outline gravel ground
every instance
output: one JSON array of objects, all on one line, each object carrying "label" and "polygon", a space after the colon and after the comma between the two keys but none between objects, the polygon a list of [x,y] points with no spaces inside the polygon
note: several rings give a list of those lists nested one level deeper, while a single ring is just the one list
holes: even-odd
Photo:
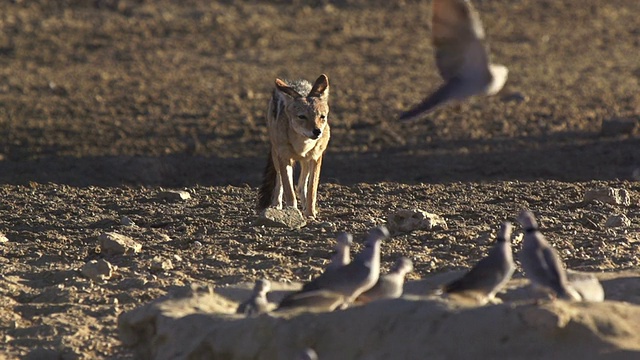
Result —
[{"label": "gravel ground", "polygon": [[[495,62],[508,65],[511,77],[500,95],[448,106],[415,123],[397,123],[396,116],[441,83],[434,66],[429,34],[430,1],[250,1],[38,0],[0,3],[0,230],[8,241],[0,243],[0,335],[7,358],[61,354],[66,358],[125,358],[134,356],[116,338],[117,315],[167,293],[170,288],[194,283],[220,285],[260,278],[299,281],[317,275],[329,256],[337,232],[352,231],[358,244],[367,229],[383,222],[395,209],[418,208],[444,216],[449,229],[398,234],[382,246],[385,270],[400,255],[410,256],[416,264],[412,279],[470,266],[485,253],[501,220],[512,220],[524,206],[536,212],[548,237],[572,269],[595,271],[637,269],[640,265],[640,138],[637,124],[640,107],[640,34],[635,24],[640,2],[624,0],[582,2],[527,0],[476,1],[490,39]],[[330,75],[332,137],[324,164],[319,195],[320,217],[300,230],[255,227],[255,200],[267,149],[266,106],[275,77],[315,79],[321,72]],[[118,256],[100,251],[99,236],[109,231],[124,234],[143,246],[141,252]],[[630,191],[629,206],[582,201],[585,191],[608,186]],[[78,273],[88,261],[104,259],[116,267],[110,279],[96,284]],[[192,199],[175,201],[161,196],[163,189],[186,190]],[[608,217],[624,214],[631,222],[624,227],[605,227]],[[634,129],[605,131],[609,123],[622,120],[636,125]],[[136,225],[123,225],[123,215]]]}]

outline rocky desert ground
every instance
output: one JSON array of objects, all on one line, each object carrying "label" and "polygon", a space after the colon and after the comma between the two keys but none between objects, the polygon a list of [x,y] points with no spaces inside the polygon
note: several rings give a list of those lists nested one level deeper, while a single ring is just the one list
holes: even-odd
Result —
[{"label": "rocky desert ground", "polygon": [[[396,117],[440,84],[429,39],[430,1],[339,1],[16,0],[0,2],[0,351],[5,358],[58,359],[135,358],[135,353],[118,339],[117,316],[185,286],[222,286],[265,279],[302,282],[318,274],[329,257],[337,232],[353,232],[359,249],[362,236],[372,225],[383,224],[396,209],[420,209],[443,216],[448,228],[397,234],[382,247],[384,270],[401,254],[414,259],[413,281],[472,266],[491,247],[498,224],[528,207],[537,215],[548,238],[572,269],[610,274],[637,271],[640,266],[640,29],[637,25],[640,1],[475,0],[482,17],[495,62],[510,67],[509,81],[499,95],[451,104],[414,123],[399,123]],[[323,72],[330,76],[332,136],[323,167],[319,195],[320,216],[299,230],[256,226],[255,200],[267,154],[266,106],[276,77],[314,79]],[[609,187],[628,191],[627,202],[583,201],[586,191]],[[105,251],[104,240],[108,233],[124,234],[138,245],[126,251]],[[85,277],[80,270],[95,259],[112,264],[102,279]],[[637,296],[614,299],[631,307],[640,303]]]}]

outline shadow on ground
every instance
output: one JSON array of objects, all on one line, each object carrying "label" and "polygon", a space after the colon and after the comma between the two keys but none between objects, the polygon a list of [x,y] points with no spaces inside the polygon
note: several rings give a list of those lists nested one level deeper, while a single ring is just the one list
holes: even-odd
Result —
[{"label": "shadow on ground", "polygon": [[[591,134],[565,133],[547,137],[501,138],[484,140],[433,141],[419,146],[402,146],[360,153],[328,152],[322,170],[322,181],[347,185],[364,182],[438,183],[476,181],[513,180],[529,181],[541,179],[572,181],[631,179],[640,167],[640,138],[606,138]],[[160,157],[142,156],[66,157],[45,157],[29,160],[8,159],[0,162],[0,183],[7,184],[46,183],[50,182],[78,186],[156,185],[174,187],[201,185],[205,186],[242,185],[258,186],[265,161],[264,157],[249,157],[227,158],[212,156],[178,154]]]}]

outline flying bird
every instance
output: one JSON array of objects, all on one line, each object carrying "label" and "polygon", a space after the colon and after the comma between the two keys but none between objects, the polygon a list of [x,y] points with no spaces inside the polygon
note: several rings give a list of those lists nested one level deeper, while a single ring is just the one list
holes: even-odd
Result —
[{"label": "flying bird", "polygon": [[493,95],[499,92],[506,82],[508,75],[508,70],[505,66],[490,63],[489,49],[485,39],[485,33],[478,13],[469,0],[434,0],[432,8],[432,41],[435,48],[435,54],[436,66],[445,83],[419,104],[400,115],[400,120],[409,120],[416,119],[428,113],[444,103],[454,100],[463,100],[471,96],[480,94]]},{"label": "flying bird", "polygon": [[316,352],[316,351],[311,348],[306,348],[300,353],[296,359],[297,360],[318,360],[318,356]]}]

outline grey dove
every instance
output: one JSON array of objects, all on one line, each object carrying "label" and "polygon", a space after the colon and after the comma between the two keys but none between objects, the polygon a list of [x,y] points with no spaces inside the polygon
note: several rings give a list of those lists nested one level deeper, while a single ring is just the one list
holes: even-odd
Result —
[{"label": "grey dove", "polygon": [[326,267],[325,271],[333,271],[350,263],[350,248],[352,244],[352,235],[347,233],[340,233],[337,237],[337,241],[335,247],[335,254],[331,258],[330,262]]},{"label": "grey dove", "polygon": [[461,293],[472,295],[482,304],[492,301],[497,293],[503,288],[510,279],[515,269],[511,245],[511,238],[512,226],[510,222],[503,222],[497,235],[497,239],[496,243],[489,253],[464,275],[460,278],[444,286],[443,292],[450,294]]},{"label": "grey dove", "polygon": [[345,297],[341,294],[328,290],[319,289],[303,292],[297,292],[289,295],[282,299],[277,308],[276,311],[294,308],[304,308],[309,310],[322,311],[332,311],[345,303]]},{"label": "grey dove", "polygon": [[403,293],[403,288],[406,274],[413,271],[413,263],[408,257],[402,257],[396,261],[396,262],[388,274],[382,275],[379,278],[376,284],[370,289],[363,293],[358,297],[357,301],[366,303],[377,300],[399,298]]},{"label": "grey dove", "polygon": [[580,300],[580,296],[568,283],[566,271],[562,261],[558,253],[547,241],[544,236],[539,230],[538,225],[533,214],[527,210],[523,210],[519,215],[518,219],[524,230],[524,237],[521,251],[519,253],[520,262],[527,278],[536,286],[546,289],[551,290],[558,298],[568,300]]},{"label": "grey dove", "polygon": [[604,301],[605,295],[603,287],[595,275],[591,273],[585,273],[567,269],[567,279],[570,287],[576,291],[580,296],[580,301],[596,302],[600,302]]},{"label": "grey dove", "polygon": [[251,296],[246,300],[239,305],[235,313],[251,316],[258,315],[267,312],[269,309],[269,303],[267,299],[267,294],[271,287],[271,282],[265,279],[258,279],[255,283]]},{"label": "grey dove", "polygon": [[435,48],[435,54],[436,66],[445,83],[419,104],[400,115],[400,120],[408,120],[418,118],[451,100],[463,100],[471,96],[480,94],[493,95],[500,91],[506,82],[508,75],[508,69],[504,66],[490,63],[490,58],[483,27],[478,13],[469,0],[434,0],[432,7],[432,41]]},{"label": "grey dove", "polygon": [[355,256],[352,262],[334,271],[329,272],[325,272],[310,282],[304,285],[301,291],[284,298],[280,304],[279,308],[288,307],[290,299],[295,297],[302,293],[320,290],[325,290],[334,293],[343,298],[343,305],[348,305],[362,293],[368,290],[375,285],[379,278],[380,264],[380,251],[381,241],[389,236],[389,232],[383,225],[370,230],[366,236],[363,250]]},{"label": "grey dove", "polygon": [[[345,298],[340,294],[329,291],[319,291],[309,291],[293,294],[284,298],[279,304],[278,309],[297,307],[313,308],[319,310],[328,311],[332,311],[344,302]],[[337,241],[335,247],[335,253],[331,258],[330,262],[325,269],[322,275],[335,271],[350,263],[350,248],[352,244],[352,235],[347,233],[340,233],[337,237]]]}]

